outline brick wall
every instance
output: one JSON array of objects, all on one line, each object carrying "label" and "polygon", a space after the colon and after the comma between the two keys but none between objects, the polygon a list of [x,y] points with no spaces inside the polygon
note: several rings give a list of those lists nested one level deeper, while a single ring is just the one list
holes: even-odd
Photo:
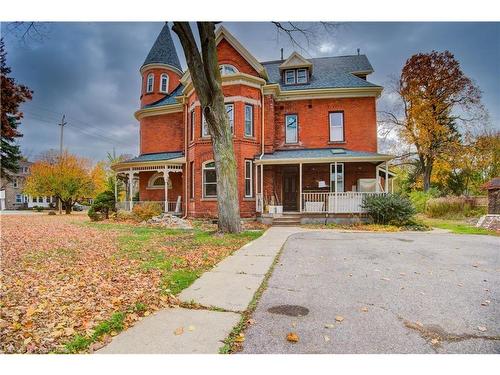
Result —
[{"label": "brick wall", "polygon": [[184,151],[184,112],[174,113],[145,117],[140,120],[140,150],[141,154],[174,151]]},{"label": "brick wall", "polygon": [[[165,93],[160,92],[161,74],[166,74],[169,76],[168,89],[168,93],[174,90],[179,84],[181,78],[179,74],[169,69],[163,68],[148,68],[142,73],[141,92],[140,98],[141,102],[141,107],[155,102],[166,96]],[[146,92],[147,81],[147,77],[151,72],[154,76],[153,90],[150,94]]]}]

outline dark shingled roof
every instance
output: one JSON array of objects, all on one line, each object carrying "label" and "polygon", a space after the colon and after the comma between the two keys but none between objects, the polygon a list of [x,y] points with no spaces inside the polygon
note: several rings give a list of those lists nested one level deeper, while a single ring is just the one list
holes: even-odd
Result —
[{"label": "dark shingled roof", "polygon": [[[295,159],[314,159],[337,158],[346,158],[369,157],[381,157],[381,161],[385,159],[390,155],[387,155],[369,152],[353,151],[342,148],[319,148],[317,149],[302,149],[282,150],[278,150],[272,153],[264,154],[261,160],[272,160]],[[257,155],[256,159],[258,159]]]},{"label": "dark shingled roof", "polygon": [[500,189],[500,177],[495,177],[485,184],[483,186],[484,189],[489,190],[493,190]]},{"label": "dark shingled roof", "polygon": [[172,39],[169,28],[168,23],[165,23],[161,31],[147,56],[143,64],[144,65],[157,63],[166,64],[170,65],[182,71],[178,56]]},{"label": "dark shingled roof", "polygon": [[311,78],[308,84],[290,85],[284,85],[281,78],[279,67],[283,62],[282,60],[265,62],[261,64],[266,68],[269,78],[269,83],[279,83],[282,91],[294,90],[324,88],[346,88],[369,87],[380,87],[352,74],[355,72],[365,72],[372,73],[373,69],[366,55],[351,55],[349,56],[340,56],[307,59],[313,64]]},{"label": "dark shingled roof", "polygon": [[147,154],[143,154],[128,160],[124,161],[124,163],[146,162],[153,161],[164,161],[183,157],[183,155],[184,155],[182,151],[178,151],[176,152],[154,153]]},{"label": "dark shingled roof", "polygon": [[175,98],[176,96],[180,96],[182,95],[182,91],[184,87],[182,84],[179,84],[171,93],[162,98],[155,102],[148,105],[145,105],[144,108],[148,108],[161,106],[165,105],[176,104],[178,103],[176,99]]}]

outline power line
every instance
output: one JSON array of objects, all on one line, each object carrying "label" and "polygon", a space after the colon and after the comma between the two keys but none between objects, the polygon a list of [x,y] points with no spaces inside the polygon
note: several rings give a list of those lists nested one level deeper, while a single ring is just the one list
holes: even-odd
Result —
[{"label": "power line", "polygon": [[[105,143],[112,144],[120,145],[124,147],[130,147],[131,145],[127,143],[120,141],[115,140],[117,139],[108,138],[107,136],[90,133],[81,128],[72,126],[71,129],[87,136],[92,137]],[[25,117],[34,120],[39,121],[43,124],[52,124],[55,122],[45,118],[43,118],[36,114],[29,113],[25,111]]]}]

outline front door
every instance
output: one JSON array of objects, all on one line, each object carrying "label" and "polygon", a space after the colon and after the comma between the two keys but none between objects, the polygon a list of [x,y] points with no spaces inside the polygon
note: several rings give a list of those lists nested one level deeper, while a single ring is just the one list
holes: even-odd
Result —
[{"label": "front door", "polygon": [[298,172],[297,167],[286,167],[283,172],[283,211],[298,211]]}]

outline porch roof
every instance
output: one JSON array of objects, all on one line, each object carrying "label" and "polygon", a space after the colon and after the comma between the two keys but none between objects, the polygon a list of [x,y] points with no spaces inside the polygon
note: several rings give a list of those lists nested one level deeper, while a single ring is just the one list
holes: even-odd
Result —
[{"label": "porch roof", "polygon": [[112,169],[116,171],[127,169],[140,166],[145,166],[164,165],[168,160],[168,164],[182,164],[185,162],[184,153],[181,151],[174,152],[154,153],[144,154],[138,156],[112,165]]},{"label": "porch roof", "polygon": [[255,161],[256,164],[277,164],[306,163],[331,162],[339,161],[354,162],[360,162],[364,161],[373,162],[381,162],[393,159],[391,155],[368,152],[354,151],[342,148],[316,148],[314,149],[302,149],[278,150],[272,153],[264,154],[261,159],[258,155]]}]

